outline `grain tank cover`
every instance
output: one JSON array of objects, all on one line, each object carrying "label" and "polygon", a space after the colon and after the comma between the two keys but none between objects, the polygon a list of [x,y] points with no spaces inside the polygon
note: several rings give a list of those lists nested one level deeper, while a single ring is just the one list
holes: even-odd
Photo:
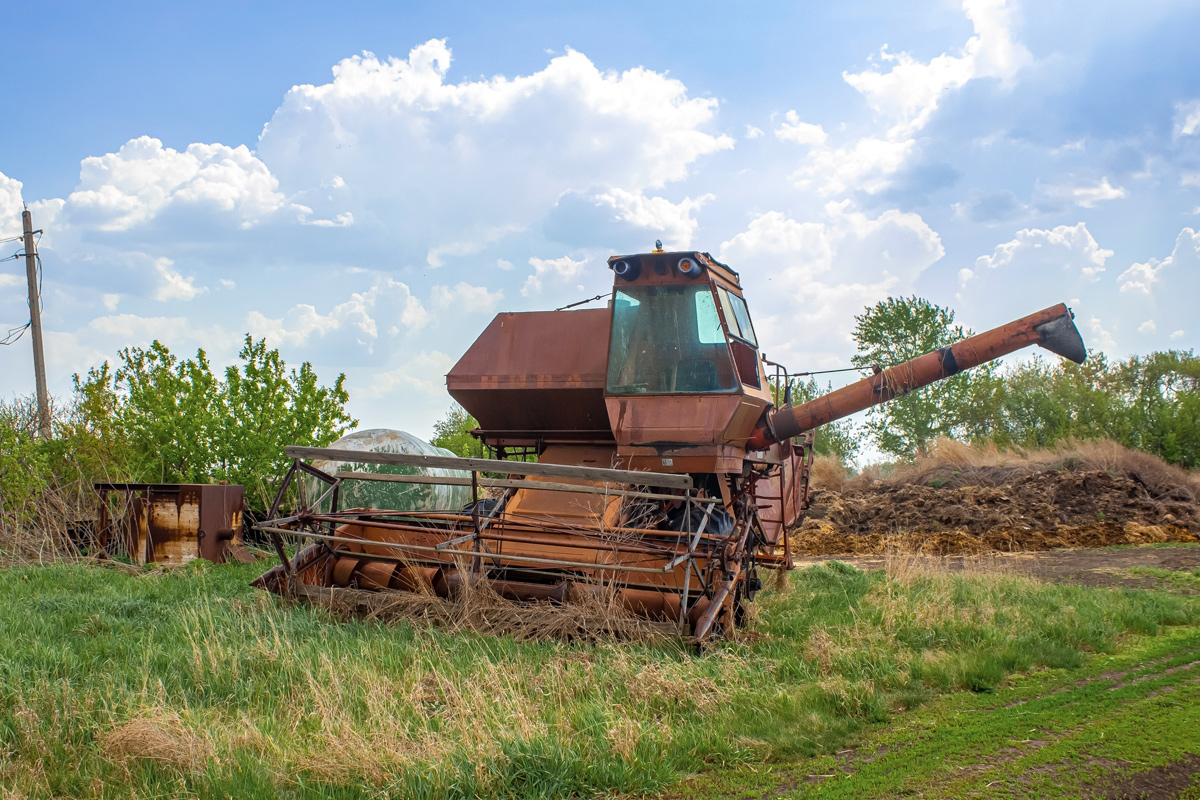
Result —
[{"label": "grain tank cover", "polygon": [[511,443],[554,440],[579,441],[612,441],[604,395],[611,314],[608,308],[544,312],[500,313],[447,374],[447,388],[451,396],[478,420],[486,441]]}]

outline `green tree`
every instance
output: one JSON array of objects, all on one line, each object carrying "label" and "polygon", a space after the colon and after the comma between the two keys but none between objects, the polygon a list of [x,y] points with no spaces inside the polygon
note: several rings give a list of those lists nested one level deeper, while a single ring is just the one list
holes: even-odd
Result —
[{"label": "green tree", "polygon": [[324,447],[358,424],[344,409],[349,397],[344,385],[346,376],[340,373],[332,387],[320,387],[311,364],[307,362],[289,372],[277,349],[267,349],[264,338],[256,341],[248,334],[239,355],[242,365],[228,367],[219,390],[214,423],[217,434],[213,443],[213,478],[244,485],[255,507],[265,508],[269,501],[267,495],[289,463],[284,450],[289,445]]},{"label": "green tree", "polygon": [[[114,384],[122,396],[114,408],[119,423],[129,440],[133,473],[141,480],[153,482],[207,482],[211,472],[214,440],[222,414],[218,381],[213,375],[204,351],[199,349],[195,359],[180,360],[156,339],[148,349],[126,348],[117,353],[123,363],[114,373]],[[92,372],[88,378],[99,382],[104,376]],[[102,420],[93,418],[93,424],[102,425]],[[103,393],[99,387],[92,386],[97,393]]]},{"label": "green tree", "polygon": [[994,372],[997,402],[989,411],[989,418],[977,429],[975,439],[989,438],[998,445],[1047,448],[1068,437],[1083,438],[1107,437],[1120,441],[1129,439],[1129,416],[1126,404],[1126,394],[1118,373],[1112,369],[1103,354],[1091,354],[1082,365],[1058,359],[1049,362],[1036,354],[1032,359]]},{"label": "green tree", "polygon": [[461,457],[486,458],[482,442],[469,434],[478,426],[478,421],[457,403],[453,403],[444,416],[434,424],[434,435],[430,443],[435,446],[447,449]]},{"label": "green tree", "polygon": [[0,552],[11,552],[15,550],[14,541],[17,532],[35,520],[38,500],[49,481],[51,472],[45,448],[41,447],[21,414],[21,402],[0,401]]},{"label": "green tree", "polygon": [[1145,357],[1134,356],[1116,368],[1117,380],[1124,386],[1129,412],[1129,446],[1156,453],[1166,460],[1189,468],[1200,466],[1200,361],[1192,352],[1167,351],[1152,353]]},{"label": "green tree", "polygon": [[[990,366],[984,365],[872,408],[864,425],[882,451],[901,458],[910,458],[940,436],[969,438],[989,416],[987,409],[995,404],[995,387]],[[865,369],[876,365],[886,368],[969,337],[973,333],[954,323],[954,313],[951,309],[935,305],[924,299],[913,296],[908,298],[888,298],[855,317],[856,325],[853,335],[858,345],[858,354],[851,359],[854,366]]]},{"label": "green tree", "polygon": [[[861,446],[860,434],[855,425],[847,420],[830,422],[816,429],[813,449],[816,454],[835,456],[844,466],[851,467]],[[791,400],[793,405],[798,405],[830,392],[833,387],[828,383],[822,391],[814,378],[810,378],[807,382],[796,380],[792,382]]]}]

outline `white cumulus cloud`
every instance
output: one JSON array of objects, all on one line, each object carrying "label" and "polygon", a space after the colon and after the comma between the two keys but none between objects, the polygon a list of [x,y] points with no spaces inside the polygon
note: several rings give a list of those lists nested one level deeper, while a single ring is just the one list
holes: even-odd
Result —
[{"label": "white cumulus cloud", "polygon": [[821,126],[801,121],[795,110],[789,110],[785,115],[785,121],[774,132],[777,138],[782,141],[788,141],[803,145],[822,145],[826,143],[828,136]]},{"label": "white cumulus cloud", "polygon": [[1099,202],[1123,198],[1127,196],[1127,192],[1124,188],[1112,186],[1106,177],[1094,184],[1075,184],[1050,185],[1041,187],[1042,191],[1048,196],[1064,199],[1084,208],[1092,208]]},{"label": "white cumulus cloud", "polygon": [[865,96],[870,107],[879,115],[895,121],[891,133],[892,137],[907,136],[924,127],[946,92],[960,87],[972,79],[989,77],[1009,81],[1033,59],[1029,51],[1012,36],[1012,8],[1006,0],[963,0],[962,9],[974,26],[974,34],[957,55],[941,54],[925,64],[905,52],[892,54],[885,45],[880,52],[881,61],[892,66],[886,73],[874,68],[858,73],[843,72],[844,80]]},{"label": "white cumulus cloud", "polygon": [[397,322],[410,332],[420,329],[430,321],[430,314],[404,283],[388,278],[377,283],[367,291],[351,293],[350,298],[322,315],[312,304],[303,303],[295,305],[280,318],[270,318],[259,311],[251,311],[246,317],[246,325],[252,335],[265,338],[276,347],[282,344],[294,346],[304,345],[314,336],[324,338],[336,332],[347,334],[341,341],[346,347],[353,343],[370,351],[380,335],[378,319],[383,320],[385,333],[394,336],[400,332]]},{"label": "white cumulus cloud", "polygon": [[1083,223],[1072,226],[1061,225],[1051,229],[1025,229],[1018,231],[1014,239],[998,246],[991,255],[980,256],[976,259],[974,272],[977,277],[983,270],[1011,271],[1019,267],[1023,273],[1034,273],[1048,268],[1070,273],[1076,272],[1088,281],[1098,280],[1100,273],[1104,272],[1106,260],[1113,255],[1113,251],[1101,248]]},{"label": "white cumulus cloud", "polygon": [[742,232],[720,245],[719,258],[741,272],[760,340],[771,343],[772,353],[794,363],[836,366],[853,348],[850,335],[856,313],[891,294],[911,291],[916,277],[945,254],[940,238],[918,214],[889,210],[873,217],[855,209],[849,201],[827,203],[818,219],[800,221],[776,210],[757,215]]},{"label": "white cumulus cloud", "polygon": [[1133,264],[1117,278],[1122,293],[1137,292],[1147,295],[1151,294],[1153,285],[1161,280],[1161,276],[1173,272],[1182,272],[1194,276],[1200,273],[1200,233],[1190,228],[1184,228],[1178,236],[1172,254],[1161,261],[1153,258],[1146,262]]},{"label": "white cumulus cloud", "polygon": [[162,142],[148,135],[129,141],[115,153],[85,158],[81,166],[79,185],[66,199],[65,211],[71,224],[106,231],[124,231],[148,221],[172,205],[197,206],[231,214],[245,227],[253,226],[285,206],[285,198],[278,190],[278,182],[263,163],[244,145],[233,147],[220,144],[192,144],[182,152],[163,147]]},{"label": "white cumulus cloud", "polygon": [[692,214],[716,197],[711,192],[694,198],[688,197],[677,203],[673,203],[663,197],[647,197],[643,194],[614,188],[595,194],[591,199],[599,206],[611,208],[617,219],[635,228],[657,234],[668,248],[688,249],[699,224]]},{"label": "white cumulus cloud", "polygon": [[528,263],[534,268],[534,272],[528,277],[521,291],[521,295],[528,296],[542,291],[544,278],[551,276],[564,281],[579,276],[587,259],[575,260],[568,255],[553,259],[543,259],[531,256]]},{"label": "white cumulus cloud", "polygon": [[1100,319],[1093,315],[1088,322],[1088,328],[1090,332],[1089,342],[1089,346],[1095,349],[1102,350],[1112,350],[1116,345],[1115,340],[1109,331],[1103,327]]},{"label": "white cumulus cloud", "polygon": [[1190,101],[1176,104],[1175,109],[1175,115],[1174,138],[1194,135],[1200,132],[1200,99],[1195,99]]},{"label": "white cumulus cloud", "polygon": [[401,397],[415,389],[430,398],[442,399],[445,394],[445,385],[444,376],[455,363],[455,359],[440,351],[434,350],[421,353],[398,368],[375,374],[364,390],[364,395],[369,398]]},{"label": "white cumulus cloud", "polygon": [[490,291],[487,287],[473,286],[465,282],[459,282],[452,288],[442,285],[435,285],[431,291],[431,298],[434,306],[441,309],[452,309],[456,312],[468,313],[481,312],[492,312],[504,297],[503,291]]},{"label": "white cumulus cloud", "polygon": [[160,279],[159,284],[155,291],[155,299],[162,301],[177,299],[182,300],[191,300],[197,295],[208,291],[207,287],[195,287],[194,282],[194,276],[183,277],[173,266],[174,262],[170,258],[161,257],[154,260],[154,268]]},{"label": "white cumulus cloud", "polygon": [[813,146],[807,159],[790,177],[799,188],[808,188],[815,183],[822,195],[838,194],[853,190],[876,194],[890,187],[893,176],[908,161],[916,150],[916,141],[911,139],[894,140],[872,137],[862,137],[852,144],[843,147]]},{"label": "white cumulus cloud", "polygon": [[[732,137],[705,131],[718,109],[716,99],[689,97],[682,82],[639,66],[619,73],[600,71],[585,55],[570,49],[533,74],[450,83],[451,49],[437,38],[414,47],[407,58],[381,58],[369,53],[341,60],[330,84],[294,86],[261,134],[257,152],[290,191],[326,185],[336,176],[345,182],[342,196],[357,225],[385,215],[394,238],[425,243],[431,266],[447,255],[475,252],[496,233],[523,229],[546,213],[564,192],[608,188],[634,194],[685,178],[698,158],[734,146]],[[401,187],[437,187],[435,192]]]},{"label": "white cumulus cloud", "polygon": [[21,235],[23,231],[21,219],[23,204],[21,191],[23,186],[22,182],[9,177],[0,172],[0,238],[7,238]]},{"label": "white cumulus cloud", "polygon": [[823,126],[801,120],[795,110],[787,112],[784,122],[774,131],[777,138],[810,147],[808,153],[790,179],[801,188],[816,187],[824,196],[854,191],[877,194],[890,187],[901,168],[912,162],[919,149],[916,136],[928,123],[946,93],[976,79],[993,78],[1008,86],[1022,69],[1033,61],[1029,52],[1013,35],[1012,8],[1006,0],[964,0],[961,7],[974,26],[974,34],[956,54],[945,53],[923,63],[906,52],[892,53],[886,44],[880,49],[880,63],[858,73],[845,71],[842,78],[862,95],[883,126],[881,131],[842,143],[831,144]]}]

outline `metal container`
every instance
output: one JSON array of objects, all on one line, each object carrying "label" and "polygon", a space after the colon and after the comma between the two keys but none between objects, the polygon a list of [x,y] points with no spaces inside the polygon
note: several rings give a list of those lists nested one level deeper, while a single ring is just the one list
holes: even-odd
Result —
[{"label": "metal container", "polygon": [[102,551],[115,555],[125,555],[139,564],[152,562],[183,564],[197,557],[221,564],[232,556],[240,560],[252,560],[242,545],[243,486],[226,484],[191,484],[99,483],[94,485],[100,500],[98,543]]}]

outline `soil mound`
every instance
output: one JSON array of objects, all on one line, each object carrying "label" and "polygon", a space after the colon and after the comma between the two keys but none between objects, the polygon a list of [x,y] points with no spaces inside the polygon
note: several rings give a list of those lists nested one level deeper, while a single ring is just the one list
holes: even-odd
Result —
[{"label": "soil mound", "polygon": [[894,549],[933,554],[1032,551],[1057,548],[1200,541],[1200,480],[1151,456],[1106,443],[1053,454],[1018,454],[1003,464],[998,453],[966,456],[962,444],[949,448],[885,478],[868,475],[815,488],[812,505],[801,527],[791,534],[792,552],[815,555],[837,553],[872,554]]}]

